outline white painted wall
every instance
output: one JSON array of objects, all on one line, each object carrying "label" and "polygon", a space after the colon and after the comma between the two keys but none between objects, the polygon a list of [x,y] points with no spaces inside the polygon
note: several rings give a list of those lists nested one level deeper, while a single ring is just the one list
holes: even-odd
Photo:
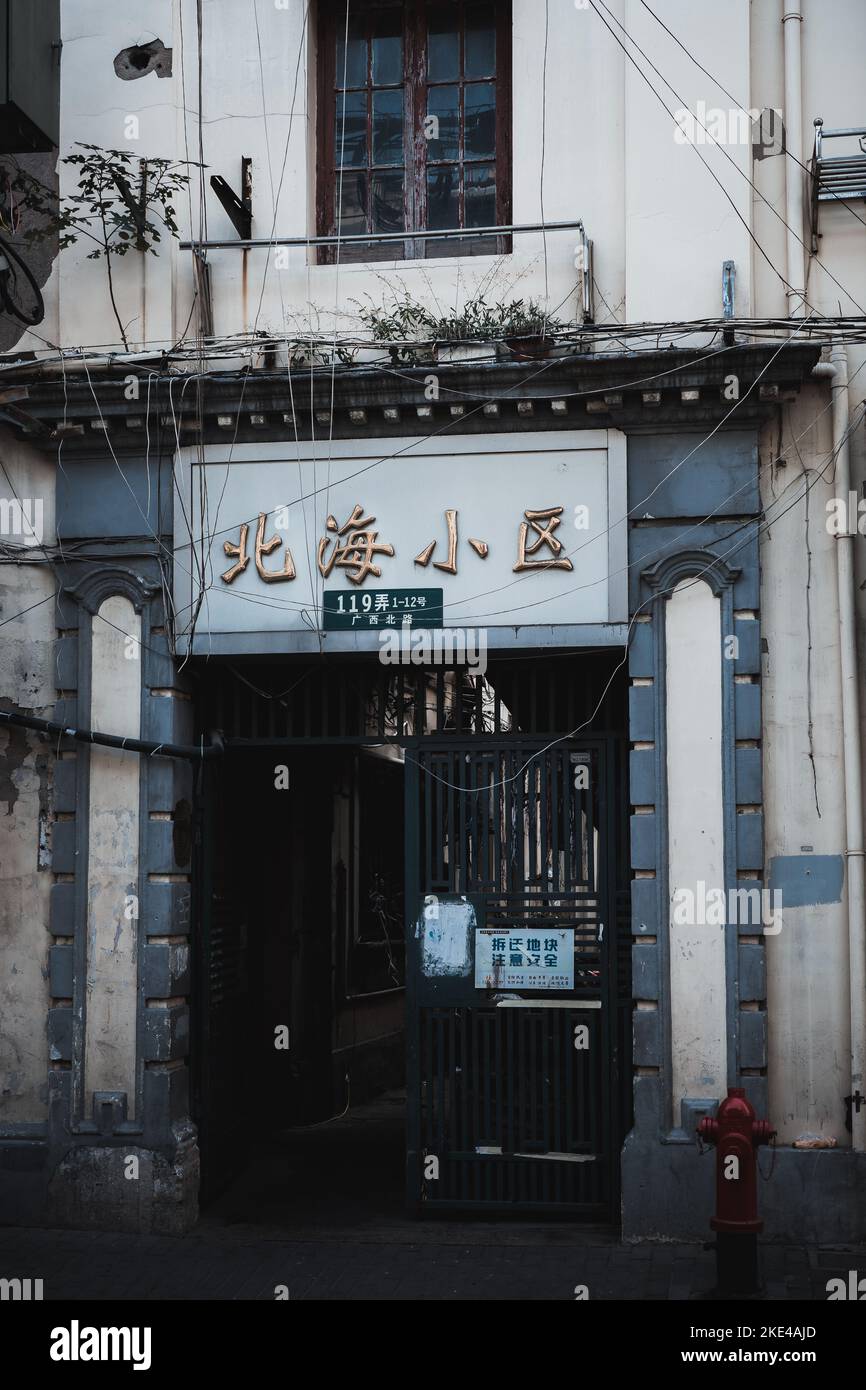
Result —
[{"label": "white painted wall", "polygon": [[722,777],[722,730],[720,601],[704,581],[688,579],[679,583],[666,604],[666,712],[670,927],[669,932],[672,1057],[672,1126],[680,1126],[682,1098],[721,1098],[726,1091],[726,985],[724,925],[674,921],[673,903],[680,889],[697,896],[699,882],[716,891],[725,889]]},{"label": "white painted wall", "polygon": [[[128,1118],[135,1117],[135,1043],[136,1037],[140,756],[94,745],[89,752],[90,762],[85,1075],[86,1110],[89,1115],[89,1094],[95,1090],[124,1090],[128,1096]],[[140,736],[141,684],[141,653],[128,640],[140,641],[141,619],[128,599],[118,595],[106,599],[92,619],[91,727],[98,732],[125,732],[134,739]]]},{"label": "white painted wall", "polygon": [[[834,496],[829,385],[825,382],[808,390],[784,412],[781,441],[778,424],[766,429],[761,445],[762,499],[773,521],[762,541],[762,624],[768,647],[763,671],[765,838],[766,862],[779,855],[798,855],[809,845],[815,854],[839,855],[845,849],[845,828],[835,543],[826,528],[826,502]],[[844,902],[809,908],[783,908],[783,932],[766,940],[768,968],[770,1114],[783,1143],[813,1131],[849,1145],[841,1097],[850,1091],[847,920]],[[815,117],[823,116],[826,129],[866,126],[866,100],[856,67],[866,39],[866,6],[846,0],[803,0],[803,147],[790,152],[806,165],[812,156]],[[819,253],[808,262],[806,314],[860,314],[866,304],[866,202],[854,201],[849,208],[826,202],[819,206]],[[781,2],[752,5],[752,105],[783,106]],[[861,347],[849,347],[852,485],[859,489],[866,472],[860,404],[866,394],[866,355]],[[756,168],[755,183],[768,200],[784,215],[784,179],[806,177],[791,157],[766,160]],[[754,231],[772,262],[785,269],[785,229],[780,219],[756,199]],[[758,314],[784,314],[784,292],[764,259],[752,249]],[[858,587],[866,578],[863,541],[854,547]],[[864,651],[864,594],[857,587],[860,651]],[[813,484],[808,497],[780,514],[803,490],[804,470]],[[780,453],[787,456],[784,469],[771,464]],[[810,245],[807,197],[807,225],[798,230]],[[832,142],[824,148],[830,154],[845,152]],[[805,656],[812,641],[811,678]]]},{"label": "white painted wall", "polygon": [[[675,144],[672,118],[663,110],[617,42],[617,19],[686,100],[719,96],[635,0],[610,0],[610,33],[597,14],[568,0],[550,0],[546,67],[544,9],[536,0],[513,0],[513,216],[516,223],[582,218],[594,242],[598,320],[691,317],[719,312],[721,264],[728,257],[738,262],[741,311],[749,305],[748,233],[692,148]],[[302,0],[280,10],[268,0],[246,7],[224,0],[204,5],[202,128],[207,233],[216,238],[236,235],[206,181],[217,172],[238,189],[242,155],[253,159],[253,236],[312,233],[315,222],[315,21],[304,28]],[[460,299],[486,286],[492,298],[543,297],[567,319],[576,313],[575,235],[569,232],[519,236],[512,256],[318,267],[304,247],[290,250],[288,268],[275,270],[272,252],[211,252],[217,334],[313,324],[325,332],[357,326],[352,300],[377,299],[405,284],[415,297],[447,307],[455,301],[455,272],[460,269]],[[130,1],[77,0],[64,6],[62,154],[82,140],[175,159],[198,159],[198,80],[194,0],[153,0],[143,27],[140,7]],[[133,253],[117,266],[122,315],[132,342],[154,345],[184,332],[192,293],[191,256],[175,247],[156,260]],[[732,0],[722,9],[696,8],[684,0],[658,0],[661,17],[734,88],[749,88],[749,8],[747,0]],[[88,261],[81,242],[60,259],[60,324],[63,341],[96,344],[118,337],[107,299],[103,264]],[[113,73],[112,58],[123,46],[156,37],[174,48],[174,77],[123,82]],[[750,189],[719,150],[701,151],[732,193],[737,211],[748,221]],[[180,217],[185,233],[201,230],[197,181]],[[672,111],[681,104],[656,77],[652,79]],[[729,150],[738,167],[746,168],[746,149]],[[129,116],[139,120],[139,139],[127,137]],[[69,169],[63,169],[67,192],[74,186]]]},{"label": "white painted wall", "polygon": [[[785,512],[786,504],[804,490],[803,468],[825,463],[832,445],[830,413],[819,414],[826,402],[826,389],[815,386],[788,413],[781,451],[791,456],[784,468],[765,467],[763,497],[773,521],[761,542],[763,631],[768,645],[763,671],[764,785],[766,816],[765,859],[805,852],[837,856],[844,848],[845,827],[842,772],[841,689],[834,543],[827,536],[825,502],[833,493],[831,468],[826,481],[812,479],[807,522],[805,501]],[[770,1113],[784,1143],[810,1131],[831,1136],[843,1147],[850,1142],[841,1120],[840,1097],[848,1093],[847,920],[844,902],[813,907],[783,907],[781,933],[765,937],[768,967]],[[778,436],[768,429],[760,456],[764,465],[778,453]]]}]

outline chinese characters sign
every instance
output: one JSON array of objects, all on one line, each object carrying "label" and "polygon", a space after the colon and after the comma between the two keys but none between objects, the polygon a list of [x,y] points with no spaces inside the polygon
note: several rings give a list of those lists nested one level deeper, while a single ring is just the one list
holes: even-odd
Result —
[{"label": "chinese characters sign", "polygon": [[327,650],[368,651],[382,626],[422,626],[418,598],[439,595],[429,627],[485,628],[497,645],[518,646],[554,642],[555,629],[627,621],[625,594],[625,449],[617,431],[591,430],[403,439],[215,445],[179,451],[176,468],[182,503],[175,508],[175,596],[181,649],[194,628],[194,651],[214,653],[317,651],[324,632]]},{"label": "chinese characters sign", "polygon": [[442,589],[394,590],[375,589],[359,593],[325,591],[323,595],[323,626],[325,630],[343,630],[357,627],[370,629],[407,626],[430,628],[442,628],[443,594]]},{"label": "chinese characters sign", "polygon": [[571,990],[574,986],[574,929],[524,929],[506,930],[483,928],[475,932],[475,988],[480,989]]}]

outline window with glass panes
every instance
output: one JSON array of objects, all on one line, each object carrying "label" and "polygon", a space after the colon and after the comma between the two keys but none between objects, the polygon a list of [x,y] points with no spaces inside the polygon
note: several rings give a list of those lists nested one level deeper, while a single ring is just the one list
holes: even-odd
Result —
[{"label": "window with glass panes", "polygon": [[[509,235],[473,237],[473,229],[507,225],[511,219],[510,66],[510,0],[349,0],[321,0],[319,11],[318,160],[318,234],[345,237],[406,232],[406,239],[364,243],[340,242],[339,260],[354,261],[501,253],[512,249]],[[427,239],[423,231],[452,229],[455,237]],[[320,247],[321,261],[337,261],[337,248]]]}]

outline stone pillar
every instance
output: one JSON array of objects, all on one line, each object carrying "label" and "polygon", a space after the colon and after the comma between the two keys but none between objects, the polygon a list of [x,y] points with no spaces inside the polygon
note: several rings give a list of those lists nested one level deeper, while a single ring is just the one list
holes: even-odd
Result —
[{"label": "stone pillar", "polygon": [[[92,1228],[171,1232],[185,1231],[197,1218],[198,1150],[189,1112],[190,887],[192,852],[192,769],[187,761],[82,745],[70,740],[59,778],[51,929],[57,943],[51,951],[53,974],[67,983],[73,1006],[49,1012],[51,1058],[49,1219],[56,1224]],[[158,583],[128,569],[105,566],[61,594],[61,659],[69,670],[67,697],[57,712],[59,721],[157,742],[192,743],[192,705],[168,652]]]}]

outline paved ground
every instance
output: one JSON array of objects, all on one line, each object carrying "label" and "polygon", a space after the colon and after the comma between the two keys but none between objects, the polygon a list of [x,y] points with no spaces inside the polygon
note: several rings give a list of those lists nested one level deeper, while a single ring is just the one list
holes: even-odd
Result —
[{"label": "paved ground", "polygon": [[[477,1300],[574,1300],[576,1285],[586,1285],[590,1299],[685,1300],[705,1298],[713,1289],[715,1268],[713,1252],[686,1245],[623,1246],[611,1232],[564,1223],[499,1220],[410,1220],[402,1210],[403,1112],[397,1096],[354,1111],[342,1121],[289,1135],[255,1158],[243,1177],[206,1212],[196,1229],[185,1238],[9,1228],[0,1229],[0,1277],[43,1278],[45,1300],[157,1299],[272,1300],[277,1286],[286,1286],[290,1299]],[[766,1299],[826,1299],[826,1280],[855,1268],[866,1277],[866,1249],[764,1246],[760,1254]]]}]

